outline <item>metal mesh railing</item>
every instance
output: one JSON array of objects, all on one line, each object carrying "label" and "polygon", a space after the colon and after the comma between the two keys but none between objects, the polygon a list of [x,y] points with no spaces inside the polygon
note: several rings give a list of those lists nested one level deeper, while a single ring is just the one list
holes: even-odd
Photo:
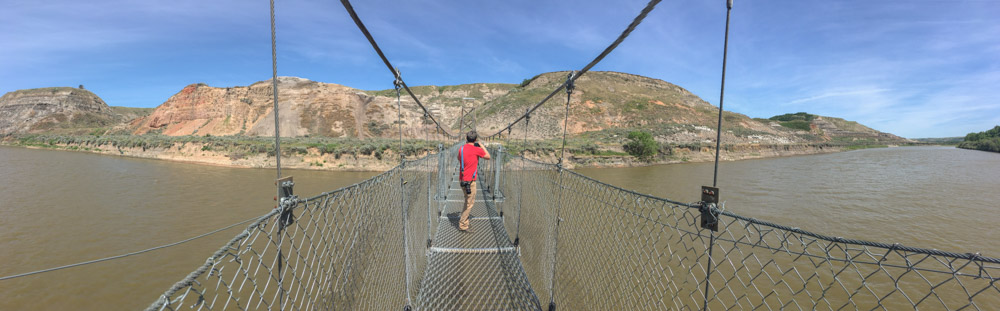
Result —
[{"label": "metal mesh railing", "polygon": [[263,216],[211,256],[204,265],[173,286],[150,306],[148,310],[228,310],[232,309],[309,310],[375,310],[400,309],[416,297],[427,262],[425,253],[428,228],[437,221],[436,204],[432,203],[438,181],[439,155],[431,155],[415,161],[407,161],[395,168],[363,182],[304,200],[291,199],[286,209],[291,211],[291,224],[281,227],[281,212],[277,209]]},{"label": "metal mesh railing", "polygon": [[[1000,259],[825,236],[719,210],[719,232],[701,229],[701,204],[676,202],[612,186],[557,166],[518,157],[493,148],[493,161],[481,161],[479,184],[489,189],[482,196],[485,215],[496,229],[496,254],[458,265],[459,270],[429,266],[430,239],[436,236],[435,246],[448,248],[446,237],[438,235],[442,217],[454,189],[455,146],[439,154],[408,162],[364,182],[304,200],[292,199],[285,209],[291,211],[291,223],[282,227],[282,210],[275,210],[259,219],[209,258],[206,263],[161,296],[149,310],[197,309],[368,310],[394,309],[406,305],[435,309],[428,301],[448,301],[448,306],[474,310],[480,305],[518,305],[530,310],[547,301],[564,310],[703,310],[791,309],[796,310],[886,310],[909,309],[950,310],[990,310],[1000,305]],[[484,273],[507,276],[507,283],[479,288],[523,294],[512,298],[470,301],[433,299],[435,287],[467,295],[461,282],[494,284],[473,278]],[[457,243],[475,244],[470,235]],[[440,259],[447,261],[448,252],[440,252]],[[468,297],[500,297],[495,295],[472,295]]]},{"label": "metal mesh railing", "polygon": [[[519,240],[522,264],[533,287],[541,300],[550,300],[563,310],[611,310],[615,309],[668,310],[777,310],[888,310],[911,309],[944,310],[990,310],[1000,305],[1000,259],[832,237],[765,222],[724,211],[719,216],[720,230],[714,234],[700,226],[700,203],[683,203],[655,197],[612,186],[553,165],[504,154],[502,176],[497,186],[504,195],[505,225],[511,236]],[[710,274],[708,249],[714,247]]]}]

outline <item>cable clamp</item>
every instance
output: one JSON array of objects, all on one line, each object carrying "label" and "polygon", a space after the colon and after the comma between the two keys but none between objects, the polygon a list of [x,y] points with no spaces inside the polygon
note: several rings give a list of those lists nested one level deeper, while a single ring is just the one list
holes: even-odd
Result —
[{"label": "cable clamp", "polygon": [[280,198],[280,203],[279,205],[281,210],[279,224],[282,228],[290,225],[294,223],[294,219],[293,210],[294,206],[298,204],[299,200],[297,196],[293,195],[292,196],[284,197]]},{"label": "cable clamp", "polygon": [[699,210],[701,213],[701,218],[700,222],[701,228],[711,230],[717,232],[718,230],[718,223],[720,211],[717,207],[719,196],[719,188],[715,187],[702,186],[701,200]]},{"label": "cable clamp", "polygon": [[572,94],[575,88],[574,79],[575,71],[571,71],[568,75],[566,85],[566,90],[567,94]]},{"label": "cable clamp", "polygon": [[402,81],[400,72],[398,68],[394,68],[394,72],[395,78],[393,82],[395,90],[398,92],[402,87]]}]

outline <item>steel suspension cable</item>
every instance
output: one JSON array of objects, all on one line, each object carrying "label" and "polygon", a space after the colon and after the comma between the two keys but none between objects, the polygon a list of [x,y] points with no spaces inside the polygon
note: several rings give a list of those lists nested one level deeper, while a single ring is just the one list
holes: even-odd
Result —
[{"label": "steel suspension cable", "polygon": [[[277,208],[284,209],[285,206],[281,200],[281,185],[279,181],[282,177],[280,160],[281,156],[280,139],[279,106],[279,96],[277,72],[276,40],[275,4],[274,0],[270,0],[270,15],[271,37],[272,72],[273,111],[275,126],[275,146],[276,168],[276,200],[279,200]],[[284,240],[283,236],[284,220],[284,212],[282,211],[279,222],[278,231],[278,247],[277,270],[278,276],[279,298],[278,303],[279,309],[283,309],[284,295],[285,290],[283,286],[283,269],[284,263],[282,241]]]},{"label": "steel suspension cable", "polygon": [[552,261],[552,276],[550,286],[550,303],[549,310],[555,309],[555,304],[554,300],[555,295],[556,265],[558,257],[559,235],[559,230],[561,222],[561,209],[564,189],[562,181],[564,173],[563,160],[565,151],[567,130],[568,130],[569,105],[572,93],[575,88],[573,82],[574,72],[570,72],[564,85],[567,93],[566,110],[564,121],[564,130],[560,158],[556,165],[559,172],[559,178],[557,183],[559,187],[556,214],[556,225],[554,237],[554,253]]},{"label": "steel suspension cable", "polygon": [[[280,149],[280,129],[279,120],[278,87],[277,72],[276,49],[276,35],[275,12],[275,7],[274,0],[270,0],[270,15],[271,37],[272,71],[272,82],[273,102],[275,129],[275,150],[277,173],[276,179],[280,179],[282,177],[280,160],[281,156]],[[280,185],[278,185],[278,193],[280,196]]]},{"label": "steel suspension cable", "polygon": [[[713,178],[713,187],[717,187],[717,182],[721,141],[721,127],[723,116],[723,107],[725,84],[726,63],[728,47],[728,40],[731,11],[733,4],[733,0],[727,0],[727,12],[725,32],[724,47],[720,92],[719,113],[718,117],[717,134]],[[709,233],[710,241],[708,247],[708,262],[706,272],[703,306],[703,310],[708,310],[709,293],[713,262],[712,257],[712,250],[714,246],[715,237],[714,232],[710,230]],[[716,214],[709,213],[711,216]]]},{"label": "steel suspension cable", "polygon": [[662,0],[650,0],[644,8],[618,37],[618,38],[601,52],[598,56],[585,66],[579,70],[577,74],[573,76],[572,80],[564,83],[555,89],[544,98],[536,104],[526,113],[495,133],[486,137],[492,137],[510,129],[515,124],[537,109],[565,87],[583,75],[600,62],[623,42],[630,34],[656,6]]},{"label": "steel suspension cable", "polygon": [[567,79],[565,90],[566,90],[567,97],[565,108],[564,126],[564,130],[562,140],[562,144],[559,162],[560,167],[562,165],[564,158],[567,136],[568,127],[569,107],[572,93],[575,88],[575,86],[573,82],[574,78],[574,72],[570,72]]},{"label": "steel suspension cable", "polygon": [[[403,236],[404,260],[404,269],[403,269],[406,292],[406,301],[405,308],[408,309],[411,305],[411,296],[410,283],[411,283],[409,242],[408,209],[406,205],[406,196],[404,175],[400,173],[399,181],[400,191],[400,207],[402,216]],[[405,166],[405,159],[403,149],[403,123],[401,120],[401,92],[400,88],[402,84],[398,68],[394,72],[395,77],[394,86],[397,96],[397,122],[399,133],[399,145],[400,167]]]},{"label": "steel suspension cable", "polygon": [[435,124],[444,134],[450,138],[458,138],[458,136],[453,135],[444,128],[433,116],[410,89],[399,75],[399,73],[391,63],[380,48],[369,31],[360,19],[349,0],[341,0],[341,2],[355,23],[368,40],[370,44],[386,66],[393,74],[403,88],[417,104],[431,119]]},{"label": "steel suspension cable", "polygon": [[521,179],[518,183],[519,187],[518,196],[518,210],[516,227],[515,232],[515,245],[519,245],[519,235],[521,220],[522,201],[524,185],[525,175],[526,174],[525,167],[526,162],[525,159],[525,152],[527,148],[527,137],[530,126],[530,115],[526,116],[524,124],[525,126],[523,142],[520,152],[521,162]]},{"label": "steel suspension cable", "polygon": [[179,245],[218,233],[242,224],[258,219],[260,217],[255,217],[238,222],[219,229],[186,239],[179,241],[158,246],[142,250],[104,258],[76,263],[57,267],[50,268],[19,274],[0,277],[0,281],[49,272],[80,266],[118,259],[131,256],[171,247]]}]

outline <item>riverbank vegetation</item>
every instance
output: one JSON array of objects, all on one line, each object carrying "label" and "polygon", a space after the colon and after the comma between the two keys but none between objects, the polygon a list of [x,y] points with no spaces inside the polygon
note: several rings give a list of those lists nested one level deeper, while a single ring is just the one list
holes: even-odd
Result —
[{"label": "riverbank vegetation", "polygon": [[[0,141],[5,145],[98,153],[116,155],[207,163],[218,165],[265,167],[272,164],[266,159],[274,157],[274,141],[272,137],[238,136],[169,136],[157,134],[135,135],[103,135],[101,131],[95,131],[86,135],[24,134],[1,136]],[[447,148],[452,142],[406,139],[401,148],[398,140],[386,138],[367,138],[294,137],[281,139],[283,160],[289,159],[288,165],[300,164],[305,168],[343,170],[375,170],[391,167],[397,163],[400,154],[410,159],[436,152],[439,144]],[[669,143],[656,141],[650,132],[632,129],[625,133],[596,132],[567,138],[565,154],[567,163],[579,167],[635,166],[659,164],[709,161],[714,157],[715,144],[710,142]],[[819,143],[775,144],[725,144],[721,146],[724,160],[731,160],[822,153],[887,146],[882,143],[864,140],[835,140]],[[561,157],[562,138],[540,140],[505,139],[501,141],[489,141],[484,143],[503,143],[507,153],[526,156],[531,159],[554,163]]]},{"label": "riverbank vegetation", "polygon": [[[228,154],[233,160],[245,158],[250,155],[263,154],[274,157],[274,137],[232,136],[169,136],[156,134],[140,135],[99,135],[95,132],[90,135],[52,135],[46,134],[12,135],[3,138],[4,144],[19,146],[99,152],[107,150],[118,150],[123,154],[125,149],[141,148],[143,152],[152,149],[181,149],[190,144],[200,144],[200,150]],[[283,156],[304,155],[312,150],[321,155],[332,155],[338,159],[343,156],[371,156],[381,160],[386,153],[402,154],[408,158],[436,151],[438,142],[419,140],[404,140],[401,149],[398,140],[383,138],[360,139],[354,138],[325,138],[296,137],[281,139]]]},{"label": "riverbank vegetation", "polygon": [[958,148],[970,149],[996,152],[1000,152],[1000,126],[995,126],[994,128],[986,131],[967,134],[963,141],[957,145]]}]

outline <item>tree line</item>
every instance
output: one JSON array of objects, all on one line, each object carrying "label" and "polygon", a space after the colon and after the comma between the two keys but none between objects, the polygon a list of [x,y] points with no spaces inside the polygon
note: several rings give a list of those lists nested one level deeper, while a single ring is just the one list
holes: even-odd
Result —
[{"label": "tree line", "polygon": [[966,135],[964,139],[958,146],[959,148],[981,150],[985,151],[1000,152],[1000,126],[996,126],[988,131],[970,133]]}]

